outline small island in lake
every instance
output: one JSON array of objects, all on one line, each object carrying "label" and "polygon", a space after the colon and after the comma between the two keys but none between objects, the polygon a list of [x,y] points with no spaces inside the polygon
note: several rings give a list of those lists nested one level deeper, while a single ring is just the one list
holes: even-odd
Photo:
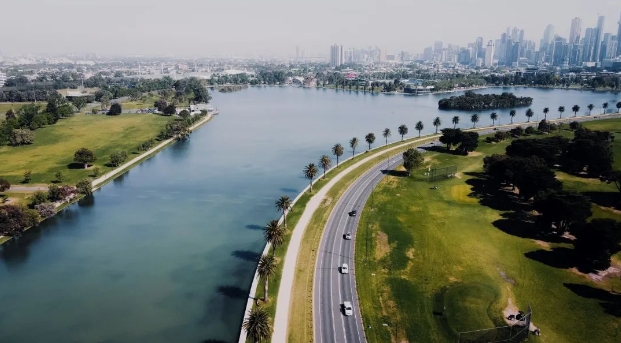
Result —
[{"label": "small island in lake", "polygon": [[466,91],[464,95],[441,99],[438,103],[439,109],[446,110],[458,109],[459,110],[480,110],[504,108],[510,108],[524,106],[531,106],[533,99],[530,97],[517,97],[512,93],[503,92],[502,94],[477,94],[471,91]]}]

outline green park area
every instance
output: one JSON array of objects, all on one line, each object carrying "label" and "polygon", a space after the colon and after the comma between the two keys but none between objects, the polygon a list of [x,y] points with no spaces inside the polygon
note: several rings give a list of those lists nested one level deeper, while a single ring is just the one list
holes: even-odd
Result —
[{"label": "green park area", "polygon": [[[376,189],[362,212],[356,238],[356,279],[366,337],[369,342],[457,342],[462,332],[508,325],[504,317],[532,307],[532,323],[542,334],[528,338],[533,342],[621,342],[621,281],[619,273],[604,275],[576,268],[572,235],[536,235],[532,200],[525,200],[507,187],[493,188],[483,173],[483,157],[503,153],[513,139],[490,143],[481,137],[478,149],[466,156],[447,152],[441,148],[424,153],[424,167],[414,171],[411,176],[395,172],[385,178]],[[592,214],[588,221],[598,218],[621,220],[621,212],[613,207],[621,202],[621,197],[615,183],[553,169],[564,191],[574,191],[589,197]],[[610,131],[616,136],[612,144],[614,156],[613,170],[621,170],[621,119],[586,122],[584,126],[589,129]],[[456,176],[432,182],[425,172],[434,167],[457,166]],[[575,133],[566,129],[549,135],[532,135],[527,138],[540,138],[561,135],[571,139]],[[621,253],[612,256],[612,266],[621,269]]]}]

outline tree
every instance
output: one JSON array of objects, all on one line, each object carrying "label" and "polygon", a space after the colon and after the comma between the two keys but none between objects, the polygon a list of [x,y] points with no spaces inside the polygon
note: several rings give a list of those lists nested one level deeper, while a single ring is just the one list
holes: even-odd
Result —
[{"label": "tree", "polygon": [[530,120],[533,116],[534,115],[534,111],[533,110],[529,108],[528,110],[527,108],[526,115],[528,119],[527,122],[530,122]]},{"label": "tree", "polygon": [[91,110],[91,114],[96,115],[94,114],[98,114],[99,110],[98,112],[97,108],[92,108]]},{"label": "tree", "polygon": [[404,137],[404,136],[408,134],[408,127],[404,124],[403,124],[398,127],[398,132],[401,136],[402,142]]},{"label": "tree", "polygon": [[34,207],[40,204],[47,202],[47,194],[44,192],[40,191],[36,191],[31,197],[31,201],[30,206],[33,207]]},{"label": "tree", "polygon": [[277,210],[282,211],[284,227],[286,228],[287,224],[286,223],[286,216],[287,212],[291,209],[293,203],[289,196],[285,195],[282,195],[275,203],[275,207],[276,205]]},{"label": "tree", "polygon": [[76,189],[80,194],[87,195],[91,195],[92,193],[92,184],[90,180],[88,179],[81,179],[76,185]]},{"label": "tree", "polygon": [[358,139],[355,137],[350,140],[350,146],[352,149],[352,157],[356,156],[355,155],[355,150],[358,145]]},{"label": "tree", "polygon": [[87,169],[89,164],[90,164],[96,161],[96,157],[92,151],[86,148],[81,148],[75,152],[73,161],[77,163],[79,163],[83,164],[85,169]]},{"label": "tree", "polygon": [[547,115],[549,112],[549,108],[547,107],[546,106],[543,110],[544,116],[544,120],[547,120]]},{"label": "tree", "polygon": [[306,166],[305,167],[303,173],[304,171],[304,176],[309,180],[310,184],[310,192],[312,192],[313,180],[318,171],[315,165],[316,164],[311,163]]},{"label": "tree", "polygon": [[473,123],[473,127],[474,129],[476,124],[479,120],[479,115],[477,114],[472,114],[471,117],[471,122]]},{"label": "tree", "polygon": [[545,231],[556,231],[558,235],[562,235],[567,231],[571,231],[575,225],[582,225],[592,215],[590,199],[580,193],[560,190],[549,190],[537,195],[533,204],[533,208],[540,213],[539,223],[543,224]]},{"label": "tree", "polygon": [[606,113],[606,109],[607,109],[609,105],[608,102],[604,102],[602,105],[602,114],[605,114]]},{"label": "tree", "polygon": [[594,106],[593,104],[589,104],[587,107],[589,110],[589,115],[591,115],[592,109],[593,111]]},{"label": "tree", "polygon": [[107,114],[110,115],[120,115],[122,112],[122,107],[120,103],[113,103],[110,107],[110,108]]},{"label": "tree", "polygon": [[561,156],[569,144],[569,139],[561,136],[552,136],[540,139],[517,139],[512,141],[510,145],[506,147],[506,154],[510,156],[525,157],[536,156],[543,159],[549,167],[560,163]]},{"label": "tree", "polygon": [[171,116],[172,115],[176,114],[176,106],[173,104],[169,104],[162,110],[163,114]]},{"label": "tree", "polygon": [[513,124],[513,118],[515,117],[516,113],[516,111],[514,110],[510,110],[509,116],[510,114],[511,122],[509,123]]},{"label": "tree", "polygon": [[371,145],[375,140],[375,135],[372,133],[368,133],[365,137],[365,141],[367,142],[369,146],[369,150],[371,149]]},{"label": "tree", "polygon": [[438,132],[438,128],[442,123],[440,118],[438,117],[436,117],[433,122],[434,127],[435,125],[436,131],[436,135]]},{"label": "tree", "polygon": [[327,169],[329,169],[331,165],[332,162],[328,155],[322,155],[319,161],[319,165],[322,167],[323,171],[323,178],[325,179]]},{"label": "tree", "polygon": [[25,171],[23,176],[24,176],[23,182],[26,183],[30,183],[30,182],[32,179],[32,172],[30,170],[26,170],[28,171]]},{"label": "tree", "polygon": [[466,155],[470,152],[475,150],[478,146],[479,134],[476,132],[462,132],[459,136],[460,145],[457,150],[461,152]]},{"label": "tree", "polygon": [[11,185],[10,184],[6,179],[0,178],[0,193],[4,192],[10,189]]},{"label": "tree", "polygon": [[12,129],[10,133],[9,140],[9,145],[15,146],[33,144],[35,137],[34,131],[27,129]]},{"label": "tree", "polygon": [[558,110],[559,114],[559,119],[563,118],[562,117],[563,112],[565,111],[565,107],[563,106],[559,106]]},{"label": "tree", "polygon": [[106,95],[100,99],[101,107],[102,110],[107,110],[110,106],[110,101],[111,97],[109,97]]},{"label": "tree", "polygon": [[65,179],[65,174],[61,171],[59,171],[55,173],[55,181],[58,183],[60,183],[64,181]]},{"label": "tree", "polygon": [[73,103],[73,104],[77,109],[79,111],[86,106],[87,103],[85,98],[83,97],[74,97],[71,102]]},{"label": "tree", "polygon": [[242,325],[243,328],[252,342],[257,343],[268,342],[271,337],[272,331],[269,314],[267,312],[264,308],[258,306],[254,306],[251,310],[248,316],[244,321]]},{"label": "tree", "polygon": [[191,116],[190,112],[184,109],[185,110],[180,111],[179,116],[185,120],[188,120]]},{"label": "tree", "polygon": [[421,132],[424,128],[424,123],[423,125],[422,121],[418,121],[415,126],[415,128],[418,132],[418,137],[420,137],[421,133]]},{"label": "tree", "polygon": [[498,116],[496,112],[492,112],[490,115],[490,120],[491,118],[493,122],[493,126],[495,126],[495,122],[498,118]]},{"label": "tree", "polygon": [[606,131],[593,131],[585,128],[581,128],[574,131],[574,138],[565,151],[562,157],[562,163],[563,167],[574,173],[580,173],[584,171],[585,167],[589,176],[594,177],[598,177],[604,175],[612,170],[613,156],[612,143],[613,137],[611,133]]},{"label": "tree", "polygon": [[170,121],[166,124],[165,135],[168,138],[174,138],[178,140],[183,140],[188,139],[191,132],[187,122],[183,120],[174,120]]},{"label": "tree", "polygon": [[283,228],[279,223],[278,220],[271,220],[264,229],[264,236],[265,240],[273,246],[273,253],[275,252],[276,248],[284,243],[285,237],[285,232]]},{"label": "tree", "polygon": [[17,117],[13,109],[11,108],[9,108],[5,114],[6,120],[14,119],[18,118]]},{"label": "tree", "polygon": [[572,108],[573,113],[574,111],[574,117],[578,116],[577,115],[577,113],[580,109],[580,106],[576,104],[576,106],[575,104]]},{"label": "tree", "polygon": [[264,255],[260,258],[257,269],[258,276],[264,280],[264,301],[267,302],[268,300],[268,284],[269,278],[275,274],[277,268],[276,261],[273,255]]},{"label": "tree", "polygon": [[389,128],[385,128],[382,134],[385,139],[386,143],[385,143],[387,146],[387,141],[388,137],[392,136],[391,135],[391,130]]},{"label": "tree", "polygon": [[460,119],[459,116],[455,116],[452,118],[452,122],[454,125],[454,130],[456,127],[456,125],[458,125]]},{"label": "tree", "polygon": [[121,165],[127,158],[127,153],[124,151],[115,151],[117,152],[113,152],[110,156],[110,165],[114,167],[117,167]]},{"label": "tree", "polygon": [[606,270],[610,265],[612,256],[621,250],[621,223],[611,219],[600,219],[598,218],[577,226],[573,233],[576,238],[574,241],[575,252],[578,257],[584,260],[583,265],[587,268],[593,270]]},{"label": "tree", "polygon": [[560,190],[562,185],[556,178],[554,172],[546,165],[544,160],[537,157],[522,158],[516,157],[511,157],[509,160],[509,166],[508,170],[514,174],[513,180],[513,185],[519,189],[519,194],[525,199],[529,199],[539,192],[547,190]]},{"label": "tree", "polygon": [[451,150],[451,147],[460,143],[461,136],[461,132],[463,132],[459,129],[454,129],[446,128],[441,130],[442,134],[442,135],[439,139],[440,142],[446,145],[447,149],[447,150]]},{"label": "tree", "polygon": [[413,148],[408,148],[403,154],[403,165],[408,175],[411,175],[412,171],[420,167],[423,163],[424,159],[422,155],[418,150]]},{"label": "tree", "polygon": [[341,144],[337,143],[332,148],[332,154],[336,156],[337,166],[338,169],[339,161],[339,157],[343,155],[344,151],[344,150]]},{"label": "tree", "polygon": [[42,203],[34,206],[35,210],[36,210],[40,217],[45,219],[51,217],[56,213],[54,204],[48,203]]},{"label": "tree", "polygon": [[16,205],[5,205],[0,207],[0,235],[9,236],[16,236],[22,233],[24,229],[38,224],[40,218],[37,212],[33,210],[26,209]]},{"label": "tree", "polygon": [[617,114],[618,113],[621,113],[621,101],[619,102],[617,102],[616,107],[618,110]]}]

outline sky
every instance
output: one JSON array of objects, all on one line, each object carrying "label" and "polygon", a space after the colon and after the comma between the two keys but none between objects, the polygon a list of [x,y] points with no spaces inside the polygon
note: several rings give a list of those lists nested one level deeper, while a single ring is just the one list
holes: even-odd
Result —
[{"label": "sky", "polygon": [[511,25],[525,30],[525,39],[534,40],[538,46],[546,25],[555,25],[555,33],[568,38],[571,21],[574,17],[582,18],[582,31],[596,25],[598,14],[606,16],[605,31],[616,35],[621,13],[621,0],[334,0],[113,0],[100,1],[90,0],[6,0],[0,7],[0,52],[6,54],[45,53],[53,54],[74,53],[95,53],[104,55],[205,56],[263,56],[286,57],[295,55],[296,46],[312,55],[329,55],[329,46],[336,43],[348,48],[363,48],[374,46],[386,49],[388,53],[402,51],[420,53],[437,40],[463,46],[481,36],[486,41],[496,39]]}]

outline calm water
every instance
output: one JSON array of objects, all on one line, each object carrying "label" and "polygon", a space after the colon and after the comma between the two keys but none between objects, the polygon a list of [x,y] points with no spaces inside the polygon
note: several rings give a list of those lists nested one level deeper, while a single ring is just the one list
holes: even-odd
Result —
[{"label": "calm water", "polygon": [[[213,103],[223,113],[193,134],[191,141],[175,144],[106,186],[91,198],[73,206],[17,240],[0,247],[0,343],[55,342],[180,342],[197,343],[209,340],[232,342],[236,340],[254,268],[254,260],[263,247],[261,227],[269,220],[278,217],[273,201],[283,193],[294,197],[306,184],[300,171],[306,163],[315,162],[337,141],[345,145],[353,135],[362,140],[366,133],[375,131],[378,143],[382,143],[381,129],[391,127],[395,141],[397,125],[406,123],[413,135],[415,121],[422,120],[426,125],[424,133],[433,132],[432,119],[439,115],[449,127],[451,116],[462,115],[462,127],[470,127],[468,112],[438,112],[437,102],[442,95],[417,97],[373,95],[344,91],[285,88],[251,88],[242,92],[214,95]],[[585,110],[589,102],[598,107],[607,100],[613,109],[620,94],[556,90],[514,89],[517,95],[534,97],[533,109],[541,116],[542,107],[550,107],[552,116],[557,117],[556,107],[566,106],[565,116],[571,115],[571,105],[578,104]],[[490,124],[488,112],[482,112],[479,126]],[[501,124],[509,121],[508,110],[501,110]],[[519,109],[516,121],[525,120],[524,109]],[[495,89],[479,91],[499,93],[510,89]]]}]

